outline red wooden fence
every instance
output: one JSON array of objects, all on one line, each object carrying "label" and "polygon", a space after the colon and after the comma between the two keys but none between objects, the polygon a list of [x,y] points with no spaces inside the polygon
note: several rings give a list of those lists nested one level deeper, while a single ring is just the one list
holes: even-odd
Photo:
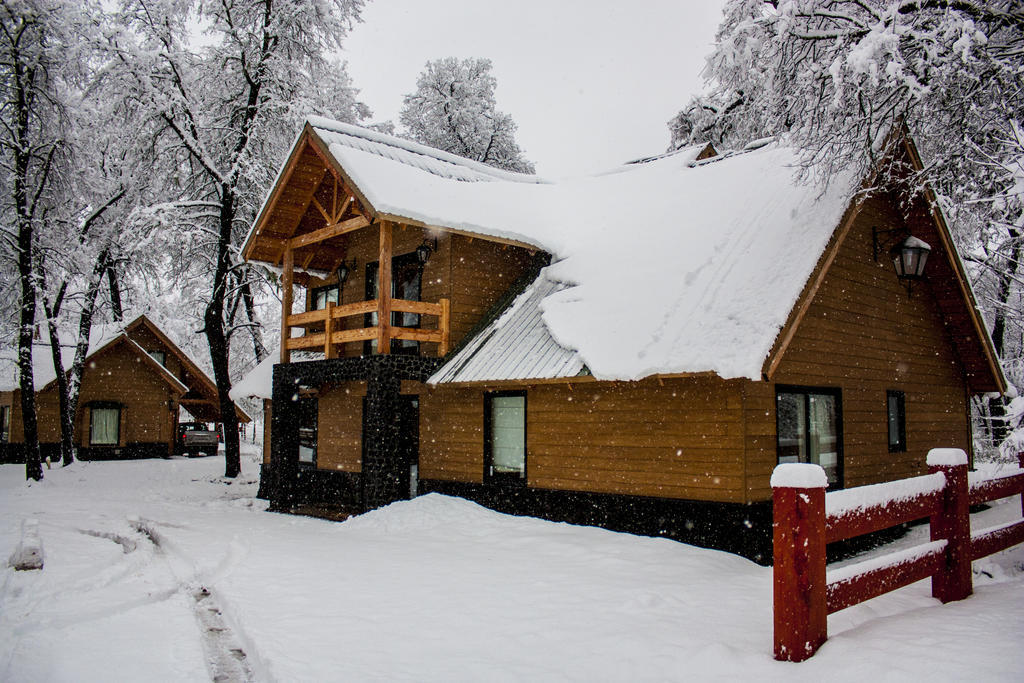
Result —
[{"label": "red wooden fence", "polygon": [[[1020,494],[1024,513],[1024,452],[1018,456],[1020,469],[999,478],[969,483],[966,453],[957,449],[933,449],[928,455],[929,475],[888,483],[825,494],[826,480],[824,472],[818,465],[790,464],[777,466],[772,478],[774,514],[774,650],[776,659],[798,662],[811,657],[827,638],[827,615],[931,576],[933,595],[944,603],[967,598],[972,592],[971,562],[1024,541],[1024,520],[971,532],[969,506]],[[825,545],[924,518],[930,518],[931,542],[826,573]]]}]

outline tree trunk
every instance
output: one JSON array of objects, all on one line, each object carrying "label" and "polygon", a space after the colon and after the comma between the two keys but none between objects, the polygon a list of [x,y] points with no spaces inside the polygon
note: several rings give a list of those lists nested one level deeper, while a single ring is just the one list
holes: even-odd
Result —
[{"label": "tree trunk", "polygon": [[14,85],[16,102],[15,117],[15,138],[18,144],[14,151],[13,195],[18,231],[18,267],[21,290],[21,303],[18,340],[18,360],[26,465],[26,478],[38,481],[43,478],[36,411],[33,365],[32,361],[37,289],[34,270],[33,218],[29,206],[28,187],[30,158],[29,129],[30,106],[27,83],[31,86],[34,71],[27,68],[16,51],[12,56],[15,72]]},{"label": "tree trunk", "polygon": [[255,318],[254,299],[249,279],[250,270],[247,266],[243,272],[244,282],[241,289],[241,293],[251,336],[253,341],[254,353],[257,364],[263,361],[268,355],[266,348],[263,342],[260,329]]},{"label": "tree trunk", "polygon": [[[994,348],[998,358],[1003,360],[1007,327],[1007,312],[1013,291],[1013,285],[1017,270],[1017,264],[1021,254],[1021,232],[1012,228],[1008,234],[1011,244],[1005,270],[1000,271],[997,283],[996,304],[993,308],[994,312],[994,320],[991,335]],[[988,399],[990,418],[990,436],[992,446],[997,447],[1005,440],[1011,430],[1006,412],[1006,401],[1003,396]]]},{"label": "tree trunk", "polygon": [[219,232],[217,248],[218,253],[211,298],[204,315],[205,332],[209,345],[218,395],[225,448],[225,477],[236,478],[240,472],[240,449],[238,429],[238,420],[234,404],[228,395],[231,387],[229,368],[229,349],[224,327],[224,305],[230,264],[231,230],[234,217],[234,196],[230,187],[225,185],[221,187]]},{"label": "tree trunk", "polygon": [[70,408],[68,378],[63,365],[60,339],[55,317],[56,313],[49,305],[44,302],[44,310],[46,314],[52,360],[55,373],[59,403],[60,433],[60,452],[63,465],[67,466],[73,463],[75,458],[73,435],[74,425],[73,412]]},{"label": "tree trunk", "polygon": [[109,287],[111,305],[111,309],[113,320],[118,323],[123,322],[123,311],[115,265],[111,264],[106,271]]}]

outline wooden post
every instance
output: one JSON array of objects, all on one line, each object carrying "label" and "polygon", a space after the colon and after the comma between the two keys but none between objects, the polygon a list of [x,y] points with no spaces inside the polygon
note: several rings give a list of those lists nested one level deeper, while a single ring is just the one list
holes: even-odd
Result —
[{"label": "wooden post", "polygon": [[[1024,451],[1018,453],[1018,463],[1020,468],[1024,470]],[[1024,515],[1024,492],[1021,493],[1021,499],[1022,515]]]},{"label": "wooden post", "polygon": [[294,268],[294,251],[290,248],[286,248],[284,253],[283,262],[282,287],[282,319],[281,332],[280,363],[285,364],[290,362],[290,351],[287,347],[287,342],[291,335],[288,319],[292,312]]},{"label": "wooden post", "polygon": [[331,359],[336,357],[335,348],[332,342],[333,328],[333,311],[334,305],[332,301],[327,301],[325,309],[325,354],[325,359]]},{"label": "wooden post", "polygon": [[946,556],[947,560],[945,569],[932,577],[932,595],[944,603],[967,598],[972,592],[971,551],[971,537],[969,511],[968,458],[964,450],[946,448],[930,450],[926,459],[930,473],[942,472],[946,478],[942,507],[939,513],[931,517],[930,536],[932,541],[947,540]]},{"label": "wooden post", "polygon": [[450,300],[447,298],[442,298],[439,302],[441,306],[441,315],[439,321],[439,326],[441,334],[441,339],[438,350],[438,356],[442,357],[446,356],[450,348]]},{"label": "wooden post", "polygon": [[379,258],[378,277],[378,296],[377,319],[378,324],[377,337],[377,352],[381,354],[390,354],[391,326],[392,239],[392,225],[386,221],[380,224]]},{"label": "wooden post", "polygon": [[827,478],[823,469],[818,465],[792,463],[776,466],[771,481],[773,492],[773,566],[774,654],[776,660],[799,662],[810,658],[827,638],[826,568],[825,551],[825,493]]}]

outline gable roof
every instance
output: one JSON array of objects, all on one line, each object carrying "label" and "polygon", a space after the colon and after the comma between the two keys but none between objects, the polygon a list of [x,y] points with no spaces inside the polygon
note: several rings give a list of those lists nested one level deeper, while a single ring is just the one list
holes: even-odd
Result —
[{"label": "gable roof", "polygon": [[[709,158],[707,146],[699,145],[630,163],[602,174],[553,182],[491,169],[379,133],[321,119],[309,119],[243,246],[246,258],[261,260],[262,229],[274,207],[273,197],[290,181],[289,164],[309,150],[346,184],[371,220],[390,220],[542,249],[553,256],[546,279],[559,284],[518,314],[522,324],[538,315],[549,337],[565,351],[576,355],[597,379],[633,380],[652,375],[714,373],[724,378],[762,379],[763,366],[811,280],[841,221],[853,204],[863,180],[849,171],[824,184],[796,179],[797,152],[769,141]],[[493,328],[490,341],[476,343],[476,354],[496,349]],[[469,371],[449,364],[449,382]]]}]

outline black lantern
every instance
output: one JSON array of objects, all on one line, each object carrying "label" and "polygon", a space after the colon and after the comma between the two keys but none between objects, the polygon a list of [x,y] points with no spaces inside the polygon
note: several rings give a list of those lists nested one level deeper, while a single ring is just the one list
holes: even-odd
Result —
[{"label": "black lantern", "polygon": [[425,239],[422,244],[417,247],[415,251],[418,263],[422,267],[429,259],[431,253],[437,250],[437,240],[436,238],[432,240]]},{"label": "black lantern", "polygon": [[340,289],[344,284],[351,271],[355,270],[356,266],[356,261],[353,257],[351,264],[343,260],[336,269],[336,274],[340,294]]},{"label": "black lantern", "polygon": [[926,242],[911,235],[891,250],[890,255],[893,260],[894,267],[899,278],[908,281],[920,279],[923,275],[924,270],[931,248]]}]

